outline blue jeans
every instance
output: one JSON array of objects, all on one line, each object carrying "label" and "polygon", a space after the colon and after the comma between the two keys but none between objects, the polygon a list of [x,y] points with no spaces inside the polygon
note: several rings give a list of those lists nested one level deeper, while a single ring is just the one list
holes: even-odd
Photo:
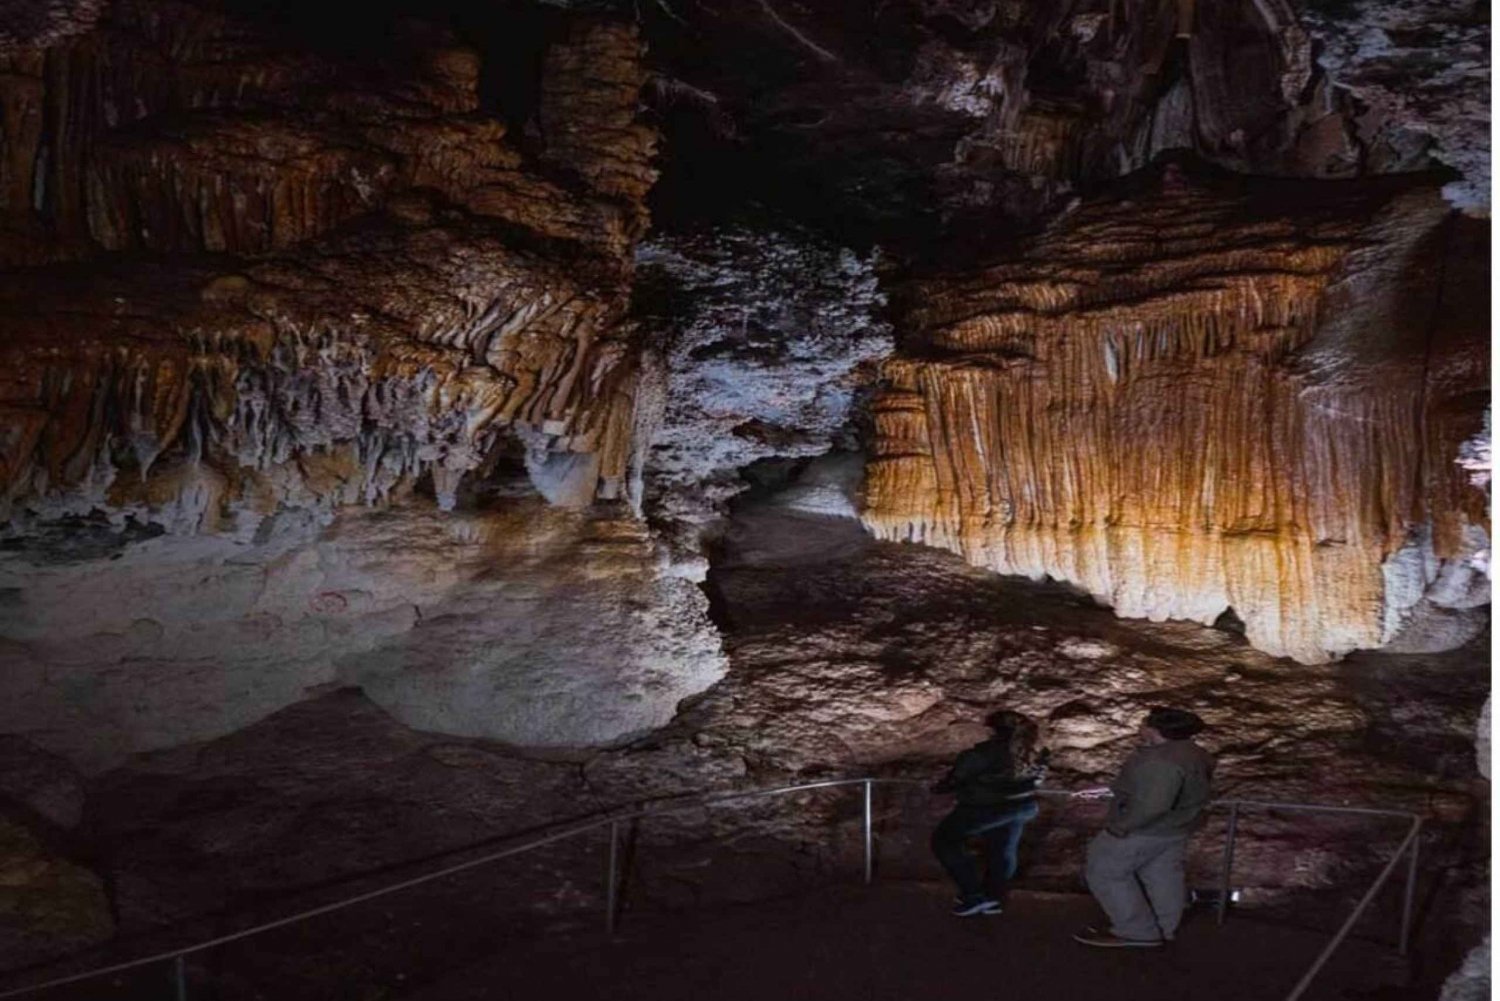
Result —
[{"label": "blue jeans", "polygon": [[[1040,812],[1035,797],[992,806],[958,805],[936,826],[931,838],[931,847],[936,857],[957,885],[960,896],[967,902],[988,896],[997,900],[1005,885],[1015,875],[1018,859],[1018,848],[1025,825]],[[982,837],[987,863],[987,879],[982,881],[973,860],[965,849],[970,837]]]}]

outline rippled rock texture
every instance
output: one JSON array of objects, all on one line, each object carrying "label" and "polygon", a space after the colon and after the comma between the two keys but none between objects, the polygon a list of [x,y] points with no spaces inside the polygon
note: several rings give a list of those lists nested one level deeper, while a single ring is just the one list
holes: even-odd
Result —
[{"label": "rippled rock texture", "polygon": [[644,231],[654,134],[635,120],[644,71],[634,28],[616,20],[575,18],[540,58],[532,111],[546,138],[523,144],[481,108],[479,55],[421,22],[397,22],[375,52],[340,52],[333,39],[297,35],[202,4],[121,1],[89,33],[48,49],[22,49],[4,56],[0,220],[7,271],[0,281],[5,376],[0,381],[0,514],[11,519],[105,509],[192,529],[249,531],[276,508],[383,500],[428,475],[445,504],[506,431],[523,429],[549,493],[584,500],[622,495],[629,463],[635,362],[624,320],[634,240]]},{"label": "rippled rock texture", "polygon": [[1427,630],[1417,647],[1462,643],[1483,621],[1441,629],[1412,621],[1424,597],[1450,611],[1488,603],[1488,580],[1469,557],[1488,546],[1486,501],[1458,464],[1461,443],[1482,426],[1484,399],[1474,392],[1488,367],[1483,229],[1452,218],[1429,188],[1382,194],[1367,187],[1194,183],[1170,167],[1156,187],[1079,206],[1011,256],[982,270],[915,282],[906,295],[902,349],[883,369],[865,521],[880,537],[941,545],[993,570],[1073,581],[1123,615],[1212,622],[1231,607],[1258,648],[1309,663],[1389,643],[1410,630]]}]

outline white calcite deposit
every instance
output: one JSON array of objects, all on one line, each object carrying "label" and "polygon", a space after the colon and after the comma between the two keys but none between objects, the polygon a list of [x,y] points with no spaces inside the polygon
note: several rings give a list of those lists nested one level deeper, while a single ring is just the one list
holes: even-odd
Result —
[{"label": "white calcite deposit", "polygon": [[646,466],[648,513],[658,520],[685,526],[689,534],[721,514],[723,503],[748,486],[739,471],[762,459],[818,457],[845,436],[859,385],[869,377],[868,367],[892,350],[891,330],[879,314],[886,301],[876,276],[877,260],[795,229],[760,231],[731,227],[690,236],[674,235],[647,240],[639,249],[640,283],[658,292],[648,308],[658,314],[648,321],[663,334],[660,416],[651,432]]},{"label": "white calcite deposit", "polygon": [[420,504],[386,511],[349,510],[325,526],[310,517],[281,515],[250,544],[223,537],[161,535],[131,544],[103,529],[97,553],[12,547],[0,561],[0,626],[6,670],[0,673],[0,732],[20,735],[92,772],[134,753],[218,737],[329,687],[356,685],[400,720],[416,728],[536,747],[606,745],[666,724],[681,699],[711,685],[724,671],[718,636],[707,618],[707,600],[696,586],[666,571],[659,549],[637,521],[582,517],[531,498],[487,514],[445,513]]}]

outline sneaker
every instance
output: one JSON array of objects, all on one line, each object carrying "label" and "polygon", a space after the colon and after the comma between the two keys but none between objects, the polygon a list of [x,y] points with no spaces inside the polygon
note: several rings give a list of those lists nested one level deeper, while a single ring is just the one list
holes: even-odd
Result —
[{"label": "sneaker", "polygon": [[981,898],[970,902],[959,901],[951,912],[956,916],[963,917],[985,915],[997,915],[1003,912],[1001,906],[995,899]]},{"label": "sneaker", "polygon": [[1131,939],[1119,937],[1111,932],[1093,927],[1087,927],[1072,936],[1075,941],[1089,946],[1107,948],[1141,948],[1160,947],[1164,943],[1159,939]]}]

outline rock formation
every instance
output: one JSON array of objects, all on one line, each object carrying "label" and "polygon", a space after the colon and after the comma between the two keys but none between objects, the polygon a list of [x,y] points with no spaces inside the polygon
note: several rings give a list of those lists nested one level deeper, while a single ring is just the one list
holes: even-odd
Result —
[{"label": "rock formation", "polygon": [[[25,533],[60,517],[93,517],[250,539],[269,514],[431,496],[451,510],[518,447],[536,491],[565,509],[618,500],[672,536],[674,575],[702,578],[698,536],[758,459],[816,454],[842,435],[858,364],[883,352],[874,252],[742,224],[666,232],[642,247],[657,134],[639,115],[648,96],[670,139],[667,167],[754,141],[742,170],[805,189],[776,203],[827,226],[806,193],[843,212],[855,244],[879,232],[919,273],[946,270],[968,240],[995,247],[1009,223],[1047,220],[1080,188],[1140,169],[1161,152],[1186,150],[1240,172],[1352,178],[1424,166],[1418,126],[1354,122],[1348,97],[1313,59],[1311,38],[1292,6],[904,4],[850,16],[758,5],[727,12],[688,3],[677,22],[644,12],[663,74],[649,87],[639,31],[619,16],[559,14],[526,57],[536,72],[527,88],[494,86],[496,58],[430,21],[393,19],[343,45],[308,20],[280,29],[208,3],[124,1],[44,17],[6,46],[1,297],[6,375],[0,383],[0,516]],[[1310,660],[1398,640],[1415,650],[1463,641],[1485,596],[1454,554],[1483,548],[1477,504],[1437,461],[1473,431],[1468,393],[1483,356],[1470,345],[1412,354],[1452,275],[1412,275],[1374,307],[1360,289],[1389,272],[1384,260],[1470,239],[1432,200],[1373,186],[1303,213],[1319,196],[1273,186],[1251,198],[1209,188],[1159,193],[1064,213],[998,274],[923,287],[899,321],[904,349],[887,367],[868,522],[887,536],[939,540],[994,568],[1076,580],[1126,613],[1210,620],[1232,606],[1263,648]],[[944,425],[1006,442],[1036,415],[1000,412],[1009,405],[1042,407],[1057,426],[1009,457],[1032,467],[1001,471],[991,450],[965,469],[919,471],[912,455],[963,447]],[[1265,393],[1274,416],[1256,445],[1167,482],[1143,440],[1188,467],[1201,436],[1247,437]],[[979,383],[1035,380],[1013,339],[1051,343],[1034,353],[1058,383],[1031,403]],[[1176,385],[1187,420],[1150,389],[1192,356],[1213,374]],[[680,167],[656,198],[669,222],[695,203]],[[1090,258],[1088,240],[1117,238],[1116,223],[1159,231]],[[1404,387],[1381,414],[1362,414],[1370,379]],[[964,478],[1013,478],[984,500],[954,492]],[[1341,469],[1377,461],[1384,472],[1367,482],[1341,484]],[[1011,521],[1067,527],[1067,539],[1000,529]],[[1099,443],[1077,436],[1069,407],[1092,412]],[[1078,275],[1024,263],[1081,254]],[[1337,71],[1366,82],[1358,53],[1341,52]],[[927,399],[926,429],[902,426],[917,396]],[[708,114],[711,139],[694,139],[681,122]],[[1353,336],[1369,325],[1410,330],[1409,338]],[[730,61],[704,59],[731,38],[745,43]],[[1198,211],[1225,224],[1217,237],[1196,232]],[[1389,428],[1394,440],[1345,435],[1354,426]],[[1160,239],[1199,259],[1160,261]],[[954,374],[946,390],[917,386],[937,370]],[[1234,418],[1208,414],[1218,399],[1237,399]],[[650,297],[670,285],[668,318]],[[1307,468],[1272,472],[1283,455]]]},{"label": "rock formation", "polygon": [[1490,150],[1486,135],[1490,120],[1490,29],[1485,8],[1459,0],[1389,3],[1382,0],[1359,0],[1348,4],[1311,1],[1298,6],[1307,33],[1317,46],[1317,62],[1329,75],[1336,91],[1353,96],[1360,110],[1353,123],[1356,142],[1365,150],[1381,150],[1380,160],[1397,165],[1427,147],[1435,159],[1456,169],[1462,175],[1445,187],[1444,195],[1460,209],[1487,214],[1490,200]]},{"label": "rock formation", "polygon": [[[1232,607],[1259,648],[1313,662],[1392,641],[1429,585],[1456,574],[1450,605],[1488,602],[1487,581],[1464,561],[1489,528],[1484,501],[1455,464],[1460,444],[1483,418],[1464,390],[1486,366],[1484,310],[1468,311],[1476,281],[1461,276],[1474,246],[1428,191],[1377,195],[1372,188],[1191,185],[1170,168],[1158,189],[1087,204],[1064,216],[1010,258],[977,272],[916,282],[908,294],[901,352],[884,366],[865,520],[880,537],[942,545],[994,570],[1073,581],[1124,615],[1211,622]],[[1462,643],[1478,626],[1450,638]]]},{"label": "rock formation", "polygon": [[916,243],[938,234],[997,240],[997,216],[1016,222],[1042,222],[1075,191],[1141,169],[1162,152],[1187,151],[1237,172],[1299,177],[1346,178],[1419,170],[1440,161],[1464,172],[1447,190],[1454,202],[1482,213],[1487,205],[1487,14],[1461,0],[1436,0],[1416,6],[1367,0],[1358,3],[1099,0],[1063,4],[956,0],[824,5],[767,2],[725,5],[685,0],[668,5],[642,4],[657,58],[668,71],[668,188],[707,210],[726,194],[706,195],[673,178],[671,158],[691,156],[758,198],[883,243]]},{"label": "rock formation", "polygon": [[644,73],[634,29],[611,19],[579,19],[544,56],[536,110],[545,141],[526,150],[480,108],[478,55],[421,22],[397,23],[377,64],[326,50],[327,39],[297,40],[208,6],[122,0],[93,32],[49,49],[23,49],[5,57],[4,180],[0,187],[7,271],[0,293],[6,376],[1,388],[0,494],[6,518],[106,509],[192,528],[247,531],[276,508],[380,500],[430,475],[440,501],[450,506],[459,480],[482,463],[506,428],[528,430],[539,475],[555,495],[616,497],[625,489],[632,425],[634,362],[625,314],[633,241],[643,232],[654,134],[634,121]]},{"label": "rock formation", "polygon": [[[934,877],[925,837],[948,803],[923,789],[982,728],[978,721],[998,703],[1028,714],[1054,752],[1054,788],[1097,784],[1128,754],[1144,704],[1187,700],[1208,715],[1223,794],[1386,804],[1425,812],[1424,858],[1449,888],[1482,879],[1483,849],[1469,840],[1483,818],[1470,740],[1485,679],[1471,667],[1484,648],[1426,656],[1357,655],[1340,665],[1297,666],[1256,651],[1228,631],[1118,619],[1063,586],[996,577],[944,552],[872,541],[855,523],[746,504],[734,516],[711,578],[731,666],[724,678],[687,703],[671,724],[630,745],[551,762],[483,741],[410,730],[352,690],[325,692],[217,740],[137,757],[87,783],[97,855],[114,876],[121,919],[134,931],[232,904],[268,915],[323,900],[322,881],[385,870],[341,890],[390,880],[388,867],[627,802],[852,774],[878,774],[917,781],[914,789],[880,788],[875,803],[881,880]],[[295,983],[306,997],[493,955],[495,929],[597,927],[603,838],[564,844],[330,920],[340,933],[321,940],[316,970],[294,948],[222,953],[214,975],[250,996],[268,983]],[[859,869],[859,794],[850,790],[822,790],[779,801],[750,800],[648,820],[630,841],[629,907],[707,904],[848,882]],[[1244,814],[1235,877],[1258,908],[1284,900],[1302,923],[1336,924],[1399,838],[1399,824]],[[1098,804],[1070,809],[1050,802],[1024,844],[1024,886],[1076,891],[1081,847],[1099,824]],[[1214,885],[1221,862],[1222,814],[1216,814],[1190,859],[1194,886]],[[1441,906],[1418,925],[1424,952],[1451,927]],[[1393,929],[1399,899],[1383,896],[1367,928]]]},{"label": "rock formation", "polygon": [[679,701],[717,681],[725,667],[703,593],[671,568],[669,555],[634,519],[583,515],[550,507],[535,495],[496,501],[486,511],[445,514],[430,504],[384,511],[351,509],[325,527],[309,516],[284,515],[266,522],[253,543],[210,535],[123,541],[103,525],[72,528],[75,541],[91,530],[100,550],[65,553],[42,542],[0,558],[0,589],[13,597],[0,608],[4,672],[0,672],[0,728],[65,757],[90,773],[119,764],[132,754],[220,737],[328,688],[356,684],[397,719],[415,727],[533,747],[560,748],[608,744],[647,732],[670,721]]},{"label": "rock formation", "polygon": [[[638,253],[637,312],[655,347],[650,365],[661,385],[661,406],[648,427],[650,447],[645,463],[646,511],[654,525],[680,540],[683,550],[700,552],[699,536],[725,514],[726,503],[750,485],[741,472],[764,460],[818,457],[834,447],[857,448],[851,425],[857,414],[856,395],[870,380],[874,362],[890,353],[892,345],[873,254],[863,255],[807,232],[740,225],[692,233],[669,233],[644,241]],[[845,513],[853,515],[856,497],[844,498]]]},{"label": "rock formation", "polygon": [[[887,0],[825,4],[680,0],[377,0],[355,15],[293,0],[0,0],[0,903],[31,928],[0,950],[62,949],[203,915],[637,799],[854,770],[920,778],[970,736],[983,707],[1006,700],[1044,723],[1064,783],[1095,781],[1116,764],[1142,703],[1166,692],[1205,704],[1229,790],[1400,803],[1430,813],[1430,854],[1475,885],[1464,843],[1478,823],[1467,736],[1481,700],[1489,594],[1486,147],[1481,128],[1488,14],[1436,0],[1398,7],[1384,0]],[[663,822],[638,841],[646,900],[671,904],[785,888],[848,860],[828,837],[858,822],[846,806],[809,797],[791,819],[760,803]],[[1377,861],[1350,826],[1274,824],[1244,841],[1244,880],[1268,901],[1298,890],[1318,900]],[[595,902],[580,846],[521,868],[515,884],[553,917]],[[923,874],[925,809],[915,800],[881,805],[890,871]],[[1067,889],[1088,814],[1059,809],[1039,884]],[[476,948],[504,879],[425,901],[460,919]],[[401,937],[373,910],[348,947]],[[226,998],[264,991],[231,957]]]}]

